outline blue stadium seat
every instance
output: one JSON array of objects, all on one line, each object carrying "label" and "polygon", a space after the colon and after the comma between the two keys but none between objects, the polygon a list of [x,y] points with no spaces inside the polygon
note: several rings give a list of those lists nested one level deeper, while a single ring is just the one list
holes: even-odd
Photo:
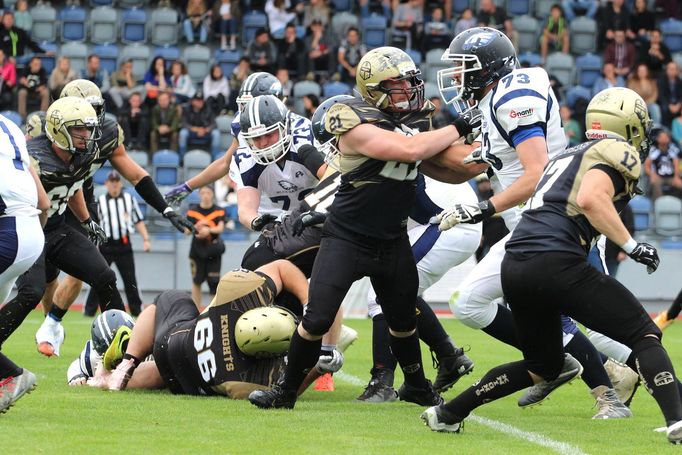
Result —
[{"label": "blue stadium seat", "polygon": [[163,57],[167,61],[171,61],[180,59],[180,51],[179,47],[171,45],[164,46],[156,47],[154,51],[154,56],[159,56]]},{"label": "blue stadium seat", "polygon": [[588,101],[592,98],[590,89],[580,85],[576,85],[567,90],[566,95],[566,101],[569,107],[573,109],[578,99],[581,98]]},{"label": "blue stadium seat", "polygon": [[671,53],[682,51],[682,21],[673,19],[669,19],[660,23],[660,28],[663,35],[663,40],[669,49]]},{"label": "blue stadium seat", "polygon": [[114,2],[114,0],[90,0],[90,2],[89,2],[91,7],[104,6],[113,6]]},{"label": "blue stadium seat", "polygon": [[256,30],[258,29],[267,27],[268,20],[266,15],[264,13],[256,11],[251,11],[244,15],[243,15],[241,23],[242,31],[242,40],[243,46],[245,46],[254,39]]},{"label": "blue stadium seat", "polygon": [[570,87],[573,83],[575,68],[575,63],[573,57],[570,55],[559,52],[556,52],[551,54],[547,57],[545,69],[550,74],[554,75],[561,83],[565,87]]},{"label": "blue stadium seat", "polygon": [[323,97],[326,98],[332,97],[337,95],[348,94],[352,94],[352,87],[345,83],[337,81],[332,81],[324,84],[323,89]]},{"label": "blue stadium seat", "polygon": [[468,8],[470,8],[470,1],[468,0],[449,0],[452,1],[452,8],[453,14],[458,15],[463,11]]},{"label": "blue stadium seat", "polygon": [[173,45],[177,44],[178,40],[179,18],[178,13],[175,9],[163,7],[165,8],[156,8],[151,14],[150,31],[151,29],[151,43],[158,46],[169,45]]},{"label": "blue stadium seat", "polygon": [[22,126],[22,120],[21,116],[18,112],[10,110],[6,110],[1,112],[0,111],[0,115],[4,116],[15,124],[20,127]]},{"label": "blue stadium seat", "polygon": [[38,55],[42,62],[42,66],[46,71],[49,75],[52,72],[56,65],[56,55],[58,50],[58,46],[51,42],[41,42],[39,46],[47,52],[55,52],[51,55],[43,54],[38,54]]},{"label": "blue stadium seat", "polygon": [[541,56],[539,54],[531,52],[525,52],[518,55],[519,62],[527,62],[532,67],[536,66],[540,66],[542,62]]},{"label": "blue stadium seat", "polygon": [[107,176],[113,169],[110,163],[106,161],[103,166],[96,171],[93,177],[93,180],[95,184],[103,185],[105,183]]},{"label": "blue stadium seat", "polygon": [[531,8],[531,4],[530,0],[506,0],[507,7],[506,8],[508,13],[511,15],[516,16],[526,15],[530,14]]},{"label": "blue stadium seat", "polygon": [[157,185],[175,185],[178,180],[178,174],[180,159],[179,155],[175,151],[166,149],[158,151],[152,156],[152,164],[154,180]]},{"label": "blue stadium seat", "polygon": [[117,41],[119,21],[116,9],[106,6],[101,6],[91,10],[90,14],[89,23],[90,35],[89,40],[93,43],[99,44],[114,43]]},{"label": "blue stadium seat", "polygon": [[654,205],[655,232],[660,235],[667,236],[677,236],[682,235],[682,200],[674,196],[665,195],[660,197],[655,200]]},{"label": "blue stadium seat", "polygon": [[519,50],[522,52],[533,52],[538,50],[538,30],[541,28],[539,22],[533,17],[526,15],[515,17],[513,20],[514,29],[517,30],[519,36],[518,43]]},{"label": "blue stadium seat", "polygon": [[187,67],[187,73],[195,84],[200,84],[209,72],[211,63],[211,52],[209,47],[196,44],[198,45],[191,45],[183,49],[182,58]]},{"label": "blue stadium seat", "polygon": [[352,7],[352,1],[350,0],[332,0],[331,4],[332,3],[334,7],[335,12],[339,12],[350,11]]},{"label": "blue stadium seat", "polygon": [[223,50],[217,49],[214,55],[215,62],[221,66],[224,75],[229,79],[234,69],[237,65],[241,56],[241,51],[237,50],[232,51],[230,50]]},{"label": "blue stadium seat", "polygon": [[639,195],[641,196],[635,196],[629,203],[634,215],[634,225],[636,231],[647,231],[650,226],[650,220],[652,207],[652,203],[649,198]]},{"label": "blue stadium seat", "polygon": [[133,8],[122,11],[120,25],[121,29],[121,41],[124,43],[142,43],[146,41],[146,27],[148,18],[145,9]]},{"label": "blue stadium seat", "polygon": [[414,62],[416,66],[420,66],[422,61],[422,53],[414,49],[406,49],[405,52],[411,57]]},{"label": "blue stadium seat", "polygon": [[117,45],[113,44],[103,44],[99,45],[95,45],[92,49],[92,53],[100,57],[100,64],[101,68],[105,70],[110,74],[116,71],[117,67],[117,60],[119,53],[119,49]]},{"label": "blue stadium seat", "polygon": [[87,12],[82,8],[73,6],[61,10],[59,15],[61,23],[61,37],[62,41],[84,41],[86,37],[86,28]]},{"label": "blue stadium seat", "polygon": [[370,48],[380,47],[386,45],[387,20],[384,16],[373,14],[368,17],[361,18],[362,35],[364,43]]},{"label": "blue stadium seat", "polygon": [[592,88],[595,82],[600,75],[602,70],[603,62],[601,56],[589,53],[576,58],[577,83],[583,87]]},{"label": "blue stadium seat", "polygon": [[345,37],[348,29],[352,26],[359,28],[359,21],[358,16],[353,14],[349,12],[342,12],[340,13],[335,13],[332,18],[331,23],[331,29],[333,37],[338,41],[336,42],[341,42]]}]

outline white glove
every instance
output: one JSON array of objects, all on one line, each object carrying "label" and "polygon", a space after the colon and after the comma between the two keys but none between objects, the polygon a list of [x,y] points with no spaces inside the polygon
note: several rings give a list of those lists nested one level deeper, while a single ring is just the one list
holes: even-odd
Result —
[{"label": "white glove", "polygon": [[486,163],[482,158],[482,147],[480,146],[476,148],[462,160],[463,164],[469,164],[473,163],[480,164],[486,164]]},{"label": "white glove", "polygon": [[344,357],[342,353],[335,348],[331,351],[330,355],[320,355],[317,363],[315,367],[319,374],[334,373],[338,371],[342,368],[344,361]]},{"label": "white glove", "polygon": [[459,224],[476,224],[492,216],[496,211],[491,202],[487,200],[474,205],[468,204],[458,204],[443,211],[429,220],[430,224],[439,224],[439,231],[445,231]]}]

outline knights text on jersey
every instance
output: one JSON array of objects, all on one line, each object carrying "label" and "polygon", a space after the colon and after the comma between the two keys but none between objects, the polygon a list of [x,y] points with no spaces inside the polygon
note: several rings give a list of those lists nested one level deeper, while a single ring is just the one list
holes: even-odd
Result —
[{"label": "knights text on jersey", "polygon": [[0,115],[0,216],[34,216],[38,214],[37,205],[37,188],[29,169],[31,165],[23,132],[10,120]]},{"label": "knights text on jersey", "polygon": [[578,193],[584,176],[589,170],[597,168],[607,173],[614,183],[616,193],[612,199],[617,211],[621,211],[634,194],[641,169],[641,164],[636,150],[624,141],[608,139],[584,143],[572,148],[549,162],[523,215],[506,246],[507,251],[513,253],[533,253],[556,251],[587,255],[596,239],[600,234],[589,222],[577,202]]}]

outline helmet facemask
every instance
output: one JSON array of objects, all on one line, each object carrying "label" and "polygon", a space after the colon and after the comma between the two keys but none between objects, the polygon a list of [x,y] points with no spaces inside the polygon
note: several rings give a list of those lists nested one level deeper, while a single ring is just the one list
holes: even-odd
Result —
[{"label": "helmet facemask", "polygon": [[[267,165],[276,162],[288,153],[291,145],[291,138],[288,132],[288,127],[289,119],[287,115],[285,122],[278,122],[272,125],[268,126],[261,124],[252,126],[246,131],[242,131],[242,134],[247,143],[251,153],[257,163]],[[277,131],[279,136],[277,142],[264,148],[258,148],[256,144],[256,139],[263,136],[270,134]]]},{"label": "helmet facemask", "polygon": [[[91,132],[89,138],[81,137],[85,143],[85,148],[76,147],[72,135],[72,128],[77,127],[83,127],[83,125],[72,125],[70,126],[65,124],[62,128],[64,129],[66,138],[67,138],[69,145],[68,151],[74,154],[80,154],[84,155],[91,154],[95,152],[96,141],[101,138],[101,129],[96,125],[88,124],[84,126]],[[80,136],[74,135],[76,137]]]},{"label": "helmet facemask", "polygon": [[[419,77],[421,71],[417,70],[401,77],[389,79],[382,81],[373,88],[367,87],[368,92],[374,91],[378,91],[382,93],[376,104],[377,107],[384,105],[387,101],[386,107],[379,107],[397,113],[406,113],[420,110],[424,104],[424,81]],[[385,86],[386,82],[400,81],[408,80],[410,84],[409,88],[401,87],[390,88]],[[396,95],[402,95],[404,101],[395,102],[392,97]]]},{"label": "helmet facemask", "polygon": [[[446,104],[451,104],[461,113],[476,106],[478,100],[474,100],[474,91],[481,88],[472,86],[473,78],[471,73],[481,71],[482,67],[479,59],[476,55],[464,54],[450,54],[449,50],[446,50],[441,58],[442,61],[448,61],[453,63],[453,67],[439,70],[437,74],[438,86],[441,96]],[[472,106],[470,101],[475,102]]]},{"label": "helmet facemask", "polygon": [[332,168],[340,172],[339,158],[340,160],[340,151],[336,145],[337,139],[333,137],[325,142],[321,144],[319,150],[323,155],[325,163]]},{"label": "helmet facemask", "polygon": [[244,108],[246,105],[253,97],[250,93],[245,93],[239,95],[236,100],[239,112],[243,112]]}]

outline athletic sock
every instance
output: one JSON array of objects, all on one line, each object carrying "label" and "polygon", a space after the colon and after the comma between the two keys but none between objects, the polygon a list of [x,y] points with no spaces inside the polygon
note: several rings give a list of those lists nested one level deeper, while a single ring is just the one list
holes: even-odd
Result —
[{"label": "athletic sock", "polygon": [[521,349],[511,311],[506,307],[498,304],[497,313],[492,322],[487,326],[481,329],[486,333],[508,345]]},{"label": "athletic sock", "polygon": [[419,338],[427,344],[431,349],[435,351],[436,347],[448,340],[448,335],[432,309],[424,300],[421,296],[418,296],[416,301],[417,313],[417,327]]},{"label": "athletic sock", "polygon": [[54,321],[61,322],[63,318],[67,312],[67,310],[62,309],[53,304],[48,316],[52,318]]},{"label": "athletic sock", "polygon": [[23,370],[15,364],[7,357],[4,354],[0,353],[0,380],[10,377],[14,377],[18,376],[22,374]]},{"label": "athletic sock", "polygon": [[487,372],[481,380],[461,393],[457,397],[441,406],[460,419],[467,417],[473,410],[482,405],[509,395],[515,392],[529,387],[533,385],[533,381],[525,366],[523,360],[510,363],[498,366]]},{"label": "athletic sock", "polygon": [[570,342],[564,347],[565,351],[572,355],[575,359],[579,361],[584,368],[582,375],[582,379],[590,390],[602,385],[610,388],[614,388],[604,367],[604,363],[600,354],[585,335],[578,330],[573,336]]},{"label": "athletic sock", "polygon": [[423,369],[418,335],[416,332],[407,337],[397,337],[390,334],[390,346],[393,353],[399,362],[405,378],[405,383],[411,386],[419,388],[426,388],[427,384]]},{"label": "athletic sock", "polygon": [[680,313],[682,309],[682,289],[678,294],[671,306],[667,311],[667,316],[668,320],[672,320],[676,318]]},{"label": "athletic sock", "polygon": [[374,369],[388,369],[395,372],[397,361],[390,348],[390,336],[388,324],[383,314],[377,314],[372,320],[373,329],[372,334],[372,352]]},{"label": "athletic sock", "polygon": [[319,358],[321,346],[321,339],[314,341],[310,341],[305,339],[299,335],[298,330],[294,330],[288,354],[288,362],[285,375],[283,381],[282,387],[287,390],[297,391],[307,375],[314,366]]}]

